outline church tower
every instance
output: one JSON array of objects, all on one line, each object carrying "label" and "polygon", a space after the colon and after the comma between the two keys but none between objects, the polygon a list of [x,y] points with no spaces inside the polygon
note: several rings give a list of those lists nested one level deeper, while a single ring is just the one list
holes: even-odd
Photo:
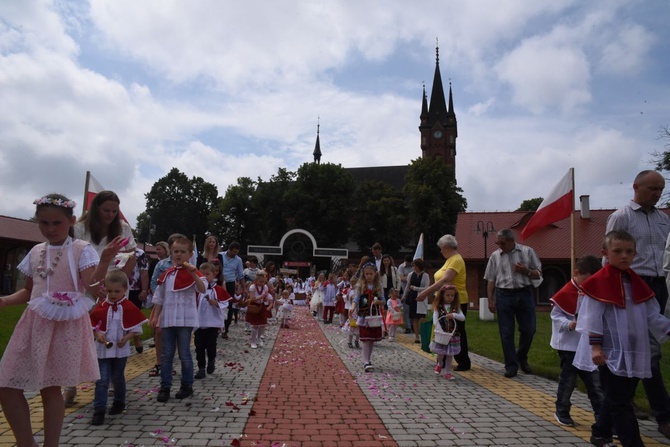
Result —
[{"label": "church tower", "polygon": [[317,133],[315,147],[313,153],[314,159],[314,163],[319,164],[320,164],[320,160],[322,155],[320,147],[319,129],[320,127],[320,119],[317,125]]},{"label": "church tower", "polygon": [[453,106],[451,82],[449,88],[448,108],[445,99],[439,64],[439,47],[436,47],[436,65],[429,105],[426,95],[425,84],[423,88],[422,108],[420,118],[420,127],[422,156],[426,158],[441,159],[447,164],[453,166],[455,172],[456,143],[457,133],[457,122]]}]

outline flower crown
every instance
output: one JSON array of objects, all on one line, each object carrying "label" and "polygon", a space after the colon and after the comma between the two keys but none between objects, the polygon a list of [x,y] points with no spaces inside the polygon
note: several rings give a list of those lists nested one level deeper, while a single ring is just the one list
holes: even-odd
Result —
[{"label": "flower crown", "polygon": [[373,262],[367,262],[361,267],[361,271],[362,270],[368,267],[372,267],[376,272],[377,269],[376,264]]},{"label": "flower crown", "polygon": [[76,204],[73,200],[64,200],[60,198],[55,198],[47,195],[33,201],[33,204],[38,205],[50,205],[62,207],[71,209],[75,208]]}]

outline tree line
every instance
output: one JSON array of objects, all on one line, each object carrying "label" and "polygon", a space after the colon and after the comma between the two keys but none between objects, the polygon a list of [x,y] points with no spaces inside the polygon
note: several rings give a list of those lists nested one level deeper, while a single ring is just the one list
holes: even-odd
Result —
[{"label": "tree line", "polygon": [[137,217],[137,236],[140,241],[154,242],[166,239],[173,231],[195,236],[200,245],[208,234],[216,235],[223,244],[236,240],[242,244],[242,253],[246,252],[247,245],[277,245],[284,234],[291,229],[300,228],[309,231],[315,238],[319,246],[340,247],[352,241],[364,252],[376,241],[383,241],[385,253],[397,254],[403,246],[412,249],[420,233],[424,233],[426,256],[438,256],[435,242],[445,233],[454,233],[458,214],[467,208],[467,202],[456,182],[453,167],[445,165],[441,160],[419,158],[410,162],[402,191],[378,180],[356,183],[352,175],[339,164],[304,163],[295,173],[281,167],[268,181],[241,176],[220,198],[216,186],[200,177],[190,177],[175,168],[158,180],[146,195],[146,210]]}]

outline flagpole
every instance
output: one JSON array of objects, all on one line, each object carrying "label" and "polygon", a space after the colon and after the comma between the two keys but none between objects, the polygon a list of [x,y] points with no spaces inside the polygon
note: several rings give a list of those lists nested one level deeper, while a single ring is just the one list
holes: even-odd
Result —
[{"label": "flagpole", "polygon": [[90,171],[87,170],[86,173],[85,184],[85,188],[83,200],[82,212],[82,216],[86,213],[87,209],[88,199],[88,194],[90,178]]},{"label": "flagpole", "polygon": [[574,173],[574,169],[572,166],[570,169],[571,173],[572,199],[572,211],[570,215],[571,217],[571,251],[570,255],[571,261],[571,267],[570,273],[571,278],[575,269],[575,256],[576,252],[575,241],[575,188]]}]

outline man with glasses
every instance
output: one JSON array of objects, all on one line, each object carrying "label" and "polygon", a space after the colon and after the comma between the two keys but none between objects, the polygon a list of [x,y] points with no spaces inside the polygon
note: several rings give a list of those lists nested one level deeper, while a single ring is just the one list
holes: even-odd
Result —
[{"label": "man with glasses", "polygon": [[[535,301],[532,280],[541,278],[541,264],[534,250],[530,247],[516,243],[514,233],[509,229],[503,229],[497,233],[496,244],[500,247],[493,252],[488,262],[484,277],[487,281],[488,304],[490,311],[498,313],[498,322],[505,363],[505,377],[511,378],[516,376],[519,368],[526,374],[531,374],[532,370],[528,362],[528,354],[536,329]],[[517,350],[515,342],[515,319],[519,326],[519,344]]]}]

